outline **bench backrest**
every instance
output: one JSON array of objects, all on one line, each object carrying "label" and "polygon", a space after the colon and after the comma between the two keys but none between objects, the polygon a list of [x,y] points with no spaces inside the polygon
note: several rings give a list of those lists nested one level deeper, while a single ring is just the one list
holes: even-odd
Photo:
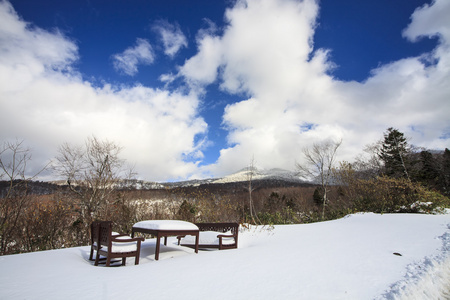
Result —
[{"label": "bench backrest", "polygon": [[100,221],[99,224],[99,231],[98,242],[100,245],[109,247],[109,245],[112,233],[112,222],[110,221]]},{"label": "bench backrest", "polygon": [[200,231],[213,231],[222,232],[224,233],[230,231],[233,233],[231,234],[237,235],[238,233],[239,224],[237,223],[195,223],[197,224],[194,224],[198,226]]},{"label": "bench backrest", "polygon": [[96,245],[98,243],[99,231],[99,221],[93,221],[91,224],[90,228],[91,230],[91,245]]}]

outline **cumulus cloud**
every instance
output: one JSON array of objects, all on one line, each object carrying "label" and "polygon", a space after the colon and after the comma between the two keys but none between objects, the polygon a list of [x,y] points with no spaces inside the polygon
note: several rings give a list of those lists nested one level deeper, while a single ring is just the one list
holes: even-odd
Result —
[{"label": "cumulus cloud", "polygon": [[450,28],[448,18],[450,11],[450,3],[447,1],[438,0],[433,2],[431,5],[427,4],[419,8],[417,8],[411,17],[412,22],[403,32],[404,36],[412,41],[417,41],[421,37],[428,37],[439,36],[445,44],[450,42]]},{"label": "cumulus cloud", "polygon": [[[417,57],[409,57],[380,66],[363,82],[345,82],[332,77],[328,72],[334,65],[327,49],[314,49],[313,40],[319,9],[317,0],[239,0],[225,12],[226,26],[219,31],[212,23],[196,35],[197,53],[186,60],[177,73],[162,75],[161,80],[169,81],[182,77],[191,89],[187,93],[139,86],[124,88],[112,86],[94,87],[71,68],[78,58],[77,44],[58,32],[49,32],[31,26],[19,18],[8,2],[0,2],[0,98],[2,112],[0,123],[1,138],[23,137],[38,149],[41,157],[51,157],[58,145],[65,141],[82,143],[91,134],[118,142],[124,149],[125,158],[136,165],[143,178],[162,180],[208,173],[217,176],[231,173],[247,165],[254,156],[258,167],[292,169],[301,157],[301,149],[321,140],[343,138],[343,143],[339,151],[339,159],[352,160],[366,145],[379,139],[388,127],[396,127],[412,138],[412,142],[418,146],[441,149],[449,147],[450,125],[448,100],[450,96],[450,74],[449,23],[445,17],[450,13],[448,0],[437,0],[416,10],[403,31],[403,36],[413,42],[420,38],[437,37],[440,41],[433,51]],[[228,146],[220,151],[220,156],[215,164],[200,167],[208,124],[198,115],[200,100],[195,91],[212,84],[218,84],[223,92],[232,94],[242,99],[225,107],[222,122],[228,133]],[[121,70],[133,75],[139,64],[152,62],[154,56],[148,41],[138,39],[136,46],[126,50],[120,56],[127,62]]]},{"label": "cumulus cloud", "polygon": [[165,20],[158,20],[152,27],[154,31],[158,33],[163,44],[164,48],[164,53],[168,56],[172,58],[178,53],[181,48],[188,46],[188,42],[185,36],[181,30],[179,25],[176,23],[172,24]]},{"label": "cumulus cloud", "polygon": [[329,58],[327,49],[314,49],[312,42],[319,9],[317,1],[242,0],[226,12],[227,25],[221,34],[209,34],[201,36],[198,41],[198,53],[187,61],[180,69],[180,73],[189,82],[193,81],[205,85],[218,81],[224,91],[237,95],[249,95],[240,101],[226,106],[222,122],[229,132],[228,137],[229,147],[222,150],[217,163],[206,168],[222,175],[248,165],[253,155],[261,168],[281,167],[291,169],[300,158],[301,149],[321,140],[342,138],[344,142],[340,150],[340,159],[351,160],[368,144],[380,139],[387,127],[395,126],[413,138],[414,144],[431,148],[448,148],[448,137],[450,108],[448,104],[450,71],[449,54],[446,38],[450,25],[446,20],[449,4],[444,0],[439,0],[416,10],[403,34],[413,42],[420,36],[438,36],[442,42],[433,52],[417,57],[407,58],[376,68],[367,80],[361,83],[340,81],[327,74],[334,64]]},{"label": "cumulus cloud", "polygon": [[155,58],[153,50],[150,44],[147,40],[141,38],[137,38],[135,46],[127,48],[123,53],[115,54],[112,56],[114,68],[118,71],[126,74],[132,76],[138,73],[138,65],[149,65],[153,63]]},{"label": "cumulus cloud", "polygon": [[[151,88],[139,85],[128,87],[117,87],[106,84],[101,87],[94,87],[91,83],[82,80],[81,76],[70,66],[79,59],[76,44],[58,32],[49,32],[29,25],[20,19],[8,2],[2,1],[0,5],[0,93],[0,104],[2,116],[0,120],[0,141],[24,139],[26,144],[32,148],[33,158],[30,167],[39,169],[37,164],[55,157],[57,149],[62,143],[83,144],[86,138],[93,135],[100,139],[107,139],[123,147],[122,157],[130,164],[135,164],[140,177],[152,180],[165,180],[177,178],[185,178],[196,171],[198,163],[202,156],[202,138],[206,133],[207,125],[198,114],[199,99],[195,94]],[[150,59],[148,43],[143,40],[138,40],[137,46],[122,55],[124,61],[133,60],[131,70],[135,67],[134,63],[144,57]]]},{"label": "cumulus cloud", "polygon": [[217,30],[216,26],[211,20],[207,20],[207,28],[200,30],[196,38],[198,53],[194,56],[188,59],[183,66],[181,66],[178,76],[184,77],[190,86],[195,88],[213,83],[216,79],[218,74],[218,68],[222,63],[222,45],[221,38],[215,35]]},{"label": "cumulus cloud", "polygon": [[[54,70],[61,71],[67,71],[71,69],[71,64],[78,59],[78,47],[71,41],[63,36],[59,31],[49,32],[36,28],[20,19],[9,2],[2,1],[0,4],[0,42],[1,46],[0,65],[0,83],[4,89],[10,89],[19,88],[27,84],[34,77],[43,75],[45,72]],[[33,51],[27,51],[27,49],[33,49]]]}]

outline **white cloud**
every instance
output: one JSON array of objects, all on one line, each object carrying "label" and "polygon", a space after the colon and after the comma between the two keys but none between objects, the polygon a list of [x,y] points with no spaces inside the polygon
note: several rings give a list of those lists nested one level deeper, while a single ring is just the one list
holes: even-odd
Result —
[{"label": "white cloud", "polygon": [[[305,64],[312,49],[313,29],[318,8],[313,1],[296,2],[292,1],[254,1],[240,1],[234,8],[227,11],[226,18],[229,23],[222,39],[222,46],[224,50],[224,60],[222,78],[222,87],[226,90],[232,92],[248,92],[253,96],[277,86],[279,91],[290,93],[292,84],[303,80],[303,73],[296,70],[296,67],[304,68]],[[286,92],[284,88],[289,88]],[[281,76],[272,76],[276,74]]]},{"label": "white cloud", "polygon": [[214,82],[217,76],[217,69],[221,62],[222,58],[221,56],[220,41],[217,37],[207,35],[199,41],[199,54],[187,60],[180,70],[180,74],[186,77],[191,85],[202,84],[200,85],[210,84]]},{"label": "white cloud", "polygon": [[[2,139],[25,138],[38,152],[39,157],[52,157],[58,145],[65,141],[80,143],[91,134],[118,142],[124,149],[124,156],[131,163],[135,163],[142,177],[161,180],[211,172],[214,176],[226,174],[247,166],[254,155],[258,166],[266,168],[293,168],[300,157],[302,148],[320,140],[344,138],[338,158],[351,160],[368,144],[380,139],[387,128],[393,126],[412,138],[411,143],[430,148],[449,148],[450,116],[450,54],[448,33],[450,25],[443,16],[448,15],[449,5],[447,0],[437,0],[416,10],[403,33],[412,42],[419,37],[437,36],[441,41],[433,51],[417,57],[405,58],[376,68],[365,82],[342,82],[327,74],[333,66],[326,49],[314,49],[312,43],[319,8],[316,0],[240,0],[226,12],[227,26],[220,32],[212,25],[197,34],[197,54],[187,59],[176,74],[162,75],[161,79],[169,82],[182,76],[191,88],[191,93],[173,92],[141,86],[122,88],[106,86],[97,89],[70,68],[78,58],[77,46],[58,32],[48,32],[28,26],[20,20],[7,2],[0,2],[0,100],[1,107],[0,132]],[[223,123],[228,131],[229,147],[221,150],[219,160],[213,165],[197,167],[202,158],[203,138],[207,131],[207,124],[198,116],[199,98],[192,90],[217,82],[223,91],[242,97],[241,101],[228,105],[223,113]],[[144,54],[130,55],[129,74],[135,72],[142,56],[152,61],[153,53],[147,41],[142,40]]]},{"label": "white cloud", "polygon": [[165,20],[158,20],[153,26],[153,30],[157,32],[160,36],[160,38],[164,46],[164,53],[168,56],[172,58],[178,53],[181,48],[188,46],[188,42],[185,36],[181,30],[179,25],[176,23],[172,24]]},{"label": "white cloud", "polygon": [[[107,139],[116,143],[124,148],[122,154],[129,164],[136,164],[136,169],[141,177],[150,180],[166,180],[176,178],[185,178],[196,171],[198,162],[202,155],[202,142],[195,141],[206,133],[207,125],[197,112],[199,103],[198,95],[150,88],[142,86],[122,87],[109,86],[95,87],[88,82],[82,80],[80,74],[71,69],[71,64],[78,60],[77,45],[58,32],[53,33],[29,26],[19,18],[8,2],[0,2],[0,93],[0,104],[2,116],[0,120],[0,142],[8,140],[24,139],[26,144],[32,148],[33,158],[30,166],[34,171],[45,161],[55,157],[57,149],[62,143],[83,144],[87,137],[94,135],[100,139]],[[129,52],[125,51],[124,61],[131,57],[145,57],[149,54],[146,42],[138,39],[138,46]]]},{"label": "white cloud", "polygon": [[[188,82],[194,80],[205,85],[218,80],[223,90],[239,95],[246,94],[248,98],[227,106],[222,119],[228,130],[229,148],[223,149],[217,163],[205,168],[219,175],[237,170],[248,164],[253,156],[260,166],[268,168],[276,167],[293,168],[296,160],[300,160],[302,148],[320,140],[342,138],[344,142],[340,150],[340,159],[352,160],[366,145],[380,139],[387,128],[393,126],[411,136],[414,144],[431,148],[448,148],[448,141],[441,138],[450,129],[450,107],[447,102],[450,95],[450,75],[449,52],[446,39],[450,24],[446,19],[449,5],[445,0],[435,1],[432,5],[417,9],[404,35],[413,41],[419,36],[439,36],[441,42],[434,52],[418,57],[407,58],[378,67],[364,83],[338,81],[326,73],[335,65],[329,59],[327,49],[313,49],[312,40],[319,8],[316,1],[264,0],[242,0],[226,12],[228,24],[222,35],[205,35],[198,40],[199,51],[179,69]],[[305,129],[305,124],[315,124],[310,128]]]},{"label": "white cloud", "polygon": [[186,60],[184,65],[180,67],[179,74],[176,76],[183,76],[192,88],[213,83],[216,79],[218,74],[218,68],[222,63],[222,53],[223,51],[221,38],[215,35],[217,30],[216,26],[211,20],[206,20],[208,27],[200,30],[196,37],[198,52],[196,55]]},{"label": "white cloud", "polygon": [[[2,55],[0,55],[0,84],[3,89],[19,89],[28,84],[35,76],[41,76],[49,70],[70,71],[71,67],[70,64],[78,59],[78,48],[74,43],[66,38],[58,31],[51,33],[31,26],[20,19],[9,2],[2,1],[0,4],[0,49]],[[33,49],[33,51],[27,51],[27,49]]]},{"label": "white cloud", "polygon": [[149,42],[145,39],[137,38],[136,43],[134,47],[127,48],[123,53],[115,54],[112,56],[114,68],[118,71],[126,74],[132,76],[138,73],[138,65],[151,65],[154,61],[154,53],[152,48]]},{"label": "white cloud", "polygon": [[430,5],[426,4],[419,8],[417,8],[411,17],[412,23],[404,30],[403,35],[412,41],[417,41],[421,37],[428,37],[439,36],[442,40],[444,42],[448,44],[450,41],[450,29],[448,17],[450,13],[450,1],[436,0]]}]

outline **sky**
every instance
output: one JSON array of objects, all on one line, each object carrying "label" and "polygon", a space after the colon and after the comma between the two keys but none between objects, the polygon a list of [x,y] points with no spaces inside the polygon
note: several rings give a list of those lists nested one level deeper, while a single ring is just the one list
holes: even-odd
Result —
[{"label": "sky", "polygon": [[134,1],[98,1],[19,0],[0,2],[0,141],[22,140],[32,150],[31,173],[55,158],[61,144],[82,145],[91,136],[122,146],[121,156],[138,172],[138,178],[153,181],[167,181],[224,176],[244,168],[254,161],[256,166],[263,169],[280,168],[292,170],[303,160],[302,149],[327,140],[344,141],[338,151],[338,160],[352,161],[368,145],[380,140],[388,127],[395,127],[409,137],[411,144],[429,149],[443,149],[450,146],[450,19],[450,2],[445,0],[355,1],[312,0]]}]

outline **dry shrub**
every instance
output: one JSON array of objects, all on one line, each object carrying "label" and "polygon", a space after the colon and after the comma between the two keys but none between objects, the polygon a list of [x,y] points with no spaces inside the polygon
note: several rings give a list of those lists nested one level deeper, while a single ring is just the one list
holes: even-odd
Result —
[{"label": "dry shrub", "polygon": [[402,178],[397,179],[386,177],[378,177],[380,178],[369,180],[355,180],[352,185],[348,187],[348,189],[353,198],[354,208],[357,211],[367,211],[379,213],[397,213],[401,212],[406,213],[431,212],[438,207],[448,207],[449,203],[449,199],[438,192],[431,191],[421,185]]}]

